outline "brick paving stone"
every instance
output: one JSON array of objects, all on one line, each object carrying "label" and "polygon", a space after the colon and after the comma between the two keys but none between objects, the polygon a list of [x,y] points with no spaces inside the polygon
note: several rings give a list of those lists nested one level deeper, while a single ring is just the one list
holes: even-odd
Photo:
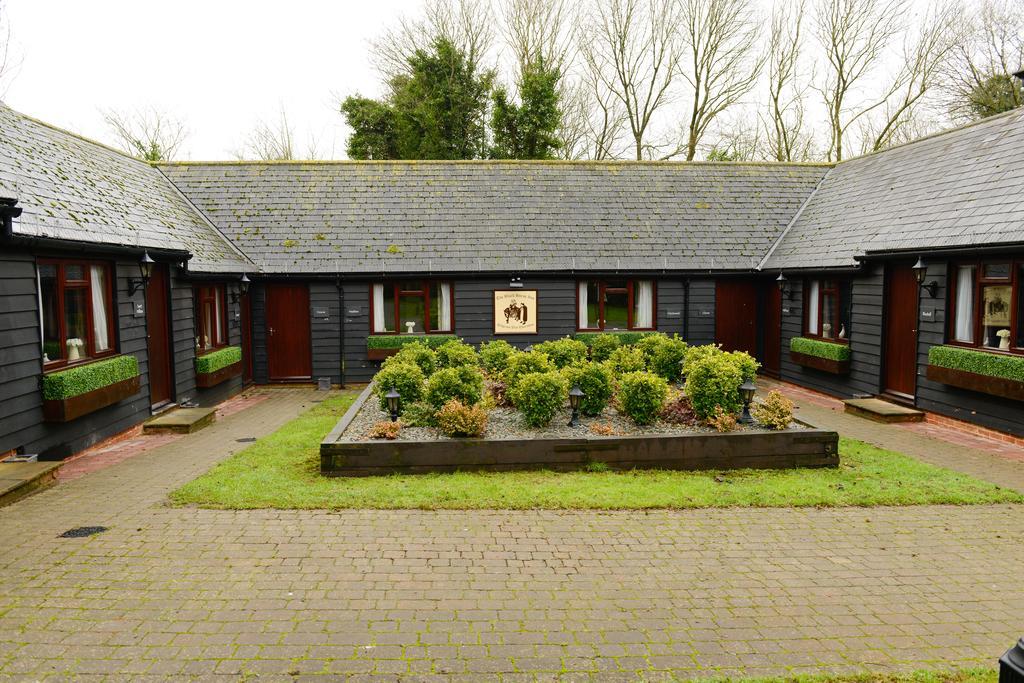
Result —
[{"label": "brick paving stone", "polygon": [[[91,677],[118,680],[179,679],[350,680],[668,680],[698,677],[988,666],[1024,631],[1024,599],[1016,585],[1024,554],[1012,531],[1024,525],[1024,506],[803,509],[741,509],[630,512],[546,511],[232,511],[169,507],[166,493],[244,446],[234,439],[268,433],[324,395],[309,390],[281,389],[202,430],[58,485],[0,511],[0,678]],[[965,456],[964,445],[865,422],[880,444],[938,460]],[[82,539],[57,539],[67,527],[104,524],[110,531]],[[986,457],[1024,480],[1024,463],[984,451]]]}]

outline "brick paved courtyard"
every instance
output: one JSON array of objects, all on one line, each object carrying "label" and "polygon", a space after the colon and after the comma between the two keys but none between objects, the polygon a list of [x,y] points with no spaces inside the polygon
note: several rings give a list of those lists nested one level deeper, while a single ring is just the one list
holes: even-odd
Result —
[{"label": "brick paved courtyard", "polygon": [[[317,674],[376,674],[385,679],[531,680],[537,678],[625,680],[990,665],[1024,630],[1024,599],[1018,587],[1024,552],[1019,542],[1024,506],[718,510],[627,512],[226,511],[170,508],[165,493],[245,445],[235,440],[266,434],[324,395],[305,390],[280,390],[202,431],[80,477],[0,511],[0,677],[44,678],[49,674],[120,674],[122,679],[253,676],[289,679]],[[70,526],[109,525],[109,531],[84,539],[57,538]]]}]

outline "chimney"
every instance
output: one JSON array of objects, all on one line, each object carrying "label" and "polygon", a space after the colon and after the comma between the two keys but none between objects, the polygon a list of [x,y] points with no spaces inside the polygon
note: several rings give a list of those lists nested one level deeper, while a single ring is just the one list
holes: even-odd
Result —
[{"label": "chimney", "polygon": [[22,208],[17,207],[18,200],[14,198],[0,197],[0,238],[9,239],[13,236],[13,219],[19,217],[22,213]]}]

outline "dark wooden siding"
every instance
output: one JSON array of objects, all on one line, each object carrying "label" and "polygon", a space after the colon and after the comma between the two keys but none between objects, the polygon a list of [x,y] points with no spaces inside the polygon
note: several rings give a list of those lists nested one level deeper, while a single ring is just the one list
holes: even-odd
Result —
[{"label": "dark wooden siding", "polygon": [[265,313],[266,291],[264,283],[255,283],[250,286],[253,326],[252,334],[253,352],[253,378],[255,383],[264,384],[268,382],[268,364],[266,342],[266,320]]},{"label": "dark wooden siding", "polygon": [[689,329],[684,335],[689,344],[694,345],[710,344],[715,342],[715,281],[710,279],[691,279],[689,283]]},{"label": "dark wooden siding", "polygon": [[339,306],[339,289],[335,283],[313,282],[310,287],[312,357],[313,379],[328,377],[333,385],[341,382],[340,354],[341,330],[341,310]]}]

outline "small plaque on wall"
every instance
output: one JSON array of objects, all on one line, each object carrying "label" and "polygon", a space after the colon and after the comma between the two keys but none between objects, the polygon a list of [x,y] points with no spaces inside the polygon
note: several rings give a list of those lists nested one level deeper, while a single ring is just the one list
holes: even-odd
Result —
[{"label": "small plaque on wall", "polygon": [[324,307],[314,307],[313,312],[313,317],[319,319],[329,319],[328,309]]},{"label": "small plaque on wall", "polygon": [[712,317],[712,311],[707,309],[702,309],[697,313],[701,317]]},{"label": "small plaque on wall", "polygon": [[791,312],[791,308],[787,306],[783,306],[785,307],[782,307],[782,313],[786,315],[790,314]]},{"label": "small plaque on wall", "polygon": [[677,318],[681,317],[681,312],[679,311],[666,311],[665,313],[665,317],[670,318]]},{"label": "small plaque on wall", "polygon": [[493,294],[494,305],[493,316],[494,323],[493,330],[495,335],[537,334],[537,290],[514,289],[516,290],[495,290]]}]

